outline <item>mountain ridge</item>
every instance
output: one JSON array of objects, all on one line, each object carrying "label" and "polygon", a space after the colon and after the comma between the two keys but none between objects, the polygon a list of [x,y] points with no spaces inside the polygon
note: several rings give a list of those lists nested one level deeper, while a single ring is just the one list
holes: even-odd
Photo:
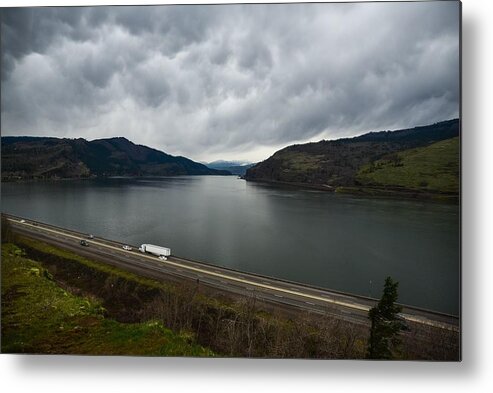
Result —
[{"label": "mountain ridge", "polygon": [[193,175],[231,175],[229,171],[213,169],[182,156],[174,156],[150,147],[136,144],[123,137],[117,137],[97,139],[91,141],[81,138],[66,138],[23,136],[7,136],[1,138],[2,146],[2,181],[42,179],[79,178],[115,176],[170,176]]}]

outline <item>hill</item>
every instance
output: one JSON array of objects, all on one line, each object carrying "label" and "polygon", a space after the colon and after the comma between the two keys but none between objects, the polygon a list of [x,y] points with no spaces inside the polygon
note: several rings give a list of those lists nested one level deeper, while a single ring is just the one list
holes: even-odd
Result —
[{"label": "hill", "polygon": [[[277,152],[266,160],[247,170],[245,179],[252,181],[263,181],[277,183],[283,183],[329,190],[365,192],[364,188],[372,186],[372,194],[377,193],[376,188],[382,189],[397,186],[401,192],[416,191],[410,184],[426,182],[426,178],[420,179],[416,160],[406,160],[406,170],[412,172],[411,167],[415,166],[414,178],[407,183],[402,181],[398,184],[384,182],[384,172],[379,172],[380,182],[368,175],[368,166],[374,164],[379,160],[392,160],[392,154],[407,150],[425,147],[440,141],[458,137],[460,125],[458,118],[426,126],[394,131],[371,132],[358,137],[289,146]],[[432,154],[441,154],[441,148],[424,153],[421,159],[431,159]],[[449,192],[449,189],[433,189],[434,192]],[[425,166],[429,164],[425,161],[421,161],[420,165]],[[457,170],[454,176],[458,179],[459,175]],[[457,156],[457,166],[459,161]]]},{"label": "hill", "polygon": [[64,139],[44,137],[2,137],[2,181],[26,179],[84,178],[98,176],[167,176],[190,175],[230,175],[228,171],[211,169],[202,164],[180,156],[173,156],[157,150],[141,145],[137,145],[122,137],[103,139],[88,141],[84,139]]}]

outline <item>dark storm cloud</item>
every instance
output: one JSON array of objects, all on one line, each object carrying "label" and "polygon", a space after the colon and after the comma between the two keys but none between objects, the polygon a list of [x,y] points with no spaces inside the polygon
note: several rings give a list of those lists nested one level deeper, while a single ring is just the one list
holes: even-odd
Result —
[{"label": "dark storm cloud", "polygon": [[[81,41],[90,39],[92,34],[91,27],[96,27],[85,24],[81,13],[69,8],[46,8],[42,9],[28,8],[12,8],[2,10],[2,59],[9,67],[3,69],[4,75],[10,71],[14,61],[30,53],[42,53],[59,38],[65,36],[70,39]],[[93,22],[99,20],[95,18]],[[92,15],[89,11],[88,16]]]},{"label": "dark storm cloud", "polygon": [[257,160],[265,158],[278,148],[292,143],[354,135],[369,130],[391,129],[429,123],[459,116],[459,10],[456,2],[426,2],[422,3],[389,3],[128,7],[2,9],[2,131],[4,135],[45,135],[93,138],[122,135],[136,142],[198,159],[235,158]]}]

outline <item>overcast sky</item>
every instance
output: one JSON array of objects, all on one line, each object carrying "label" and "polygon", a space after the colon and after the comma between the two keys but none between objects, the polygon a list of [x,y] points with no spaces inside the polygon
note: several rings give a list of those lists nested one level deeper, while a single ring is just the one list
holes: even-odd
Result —
[{"label": "overcast sky", "polygon": [[93,139],[118,136],[176,155],[183,155],[196,160],[233,159],[255,161],[263,160],[280,148],[296,143],[356,135],[367,131],[396,129],[459,117],[459,7],[458,2],[395,3],[179,6],[55,8],[2,9],[2,60],[1,109],[2,135],[36,135]]}]

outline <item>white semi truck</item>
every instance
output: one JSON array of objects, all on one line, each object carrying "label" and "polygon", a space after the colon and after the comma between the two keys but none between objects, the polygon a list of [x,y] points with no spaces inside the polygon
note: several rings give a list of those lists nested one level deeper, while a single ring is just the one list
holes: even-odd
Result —
[{"label": "white semi truck", "polygon": [[142,253],[149,253],[157,256],[161,259],[167,260],[166,259],[166,257],[171,255],[171,249],[169,248],[154,245],[148,244],[142,244],[139,249]]}]

